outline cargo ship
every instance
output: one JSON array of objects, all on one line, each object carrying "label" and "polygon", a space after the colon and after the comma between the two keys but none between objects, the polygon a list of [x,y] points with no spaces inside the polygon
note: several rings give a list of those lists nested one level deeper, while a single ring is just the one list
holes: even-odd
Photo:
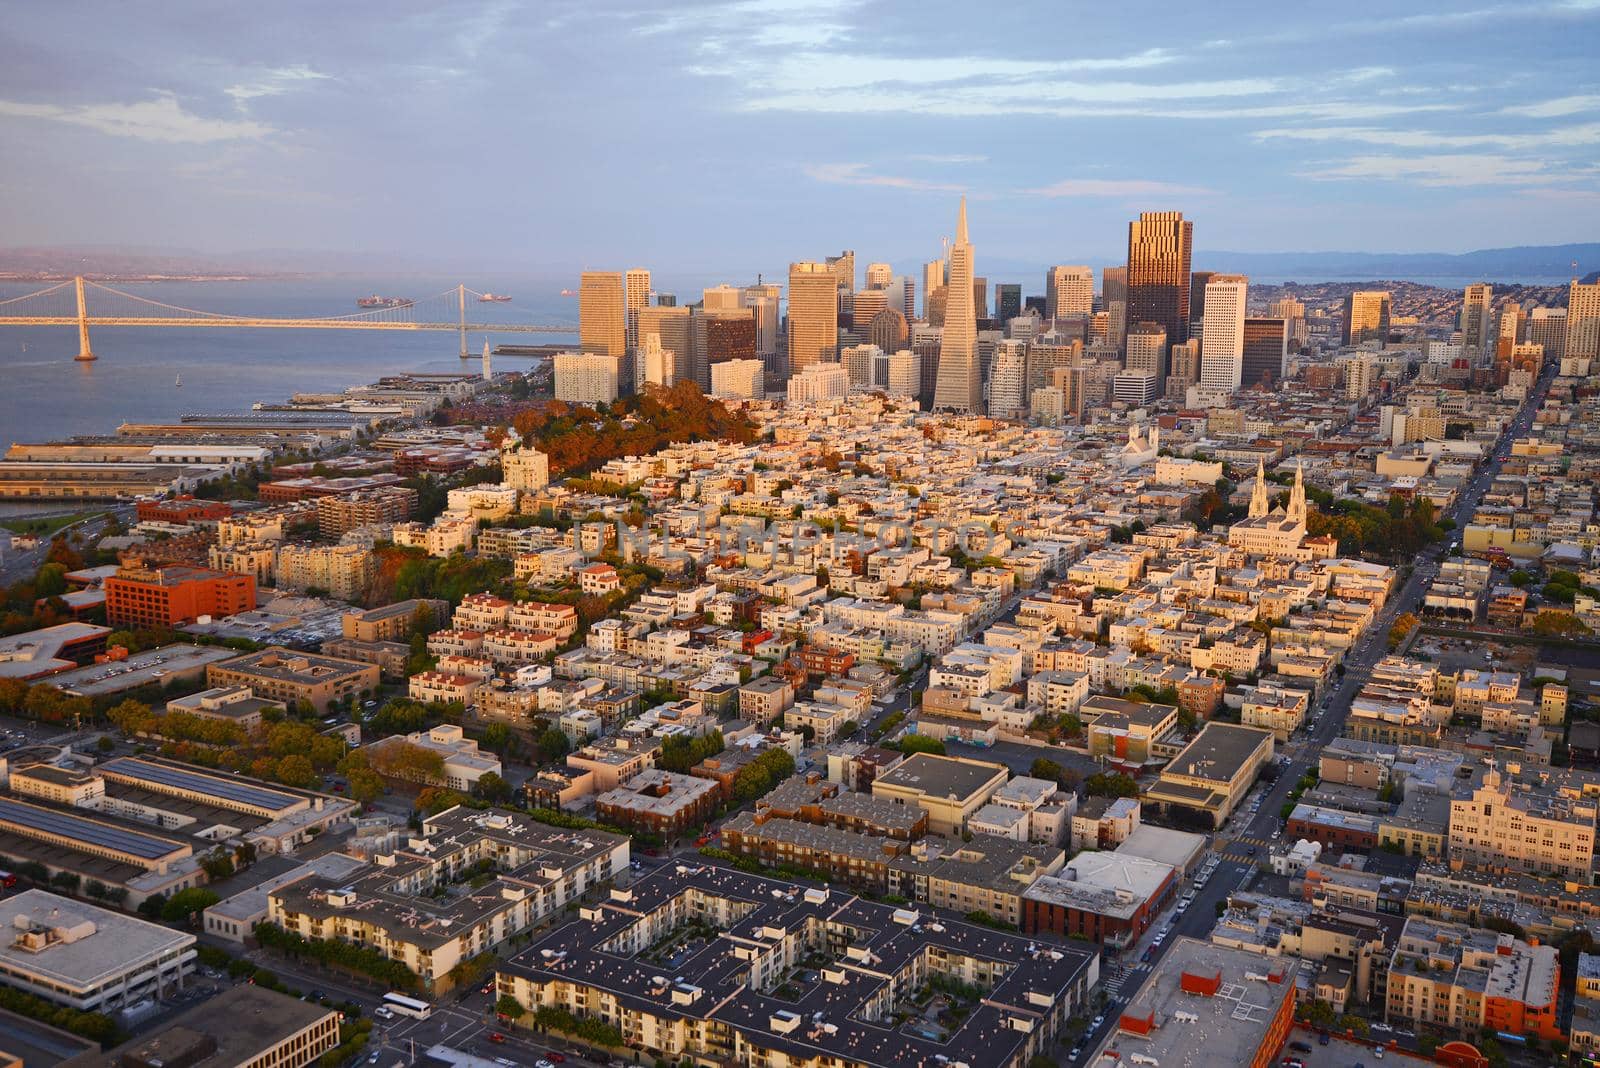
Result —
[{"label": "cargo ship", "polygon": [[579,296],[578,291],[570,289],[562,289],[559,295],[563,297],[570,297]]},{"label": "cargo ship", "polygon": [[484,293],[478,296],[478,302],[489,302],[498,303],[511,302],[513,298],[510,295],[490,293]]},{"label": "cargo ship", "polygon": [[414,303],[408,298],[374,295],[358,298],[356,304],[363,309],[403,307]]}]

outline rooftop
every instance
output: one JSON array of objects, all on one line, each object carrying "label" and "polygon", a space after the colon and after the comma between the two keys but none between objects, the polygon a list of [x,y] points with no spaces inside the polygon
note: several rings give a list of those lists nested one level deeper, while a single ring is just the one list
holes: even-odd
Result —
[{"label": "rooftop", "polygon": [[981,791],[999,775],[1003,784],[1007,772],[1003,765],[968,759],[920,753],[911,756],[890,771],[877,777],[873,784],[875,793],[879,785],[941,798],[966,799]]},{"label": "rooftop", "polygon": [[[145,961],[192,946],[195,936],[112,911],[33,888],[0,901],[0,928],[13,932],[13,940],[0,947],[0,965],[9,970],[54,983],[69,991],[92,988]],[[24,949],[15,941],[25,932],[37,932],[40,949]]]},{"label": "rooftop", "polygon": [[74,1059],[62,1068],[122,1068],[128,1064],[182,1066],[186,1068],[229,1068],[252,1063],[267,1050],[338,1012],[335,1008],[300,1000],[251,983],[232,987],[167,1021],[159,1029],[104,1052],[96,1050]]}]

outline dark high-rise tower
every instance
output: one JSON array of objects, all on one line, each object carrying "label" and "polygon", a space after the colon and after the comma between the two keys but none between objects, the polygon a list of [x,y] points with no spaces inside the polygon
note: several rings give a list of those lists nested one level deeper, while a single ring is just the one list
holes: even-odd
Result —
[{"label": "dark high-rise tower", "polygon": [[995,317],[1003,324],[1020,315],[1022,308],[1022,296],[1020,284],[998,283],[995,286]]},{"label": "dark high-rise tower", "polygon": [[1129,226],[1126,323],[1153,322],[1166,327],[1169,345],[1189,338],[1192,223],[1184,220],[1181,212],[1142,213]]},{"label": "dark high-rise tower", "polygon": [[1190,276],[1188,321],[1190,325],[1190,336],[1198,336],[1203,322],[1205,305],[1205,288],[1216,272],[1206,271],[1193,271]]}]

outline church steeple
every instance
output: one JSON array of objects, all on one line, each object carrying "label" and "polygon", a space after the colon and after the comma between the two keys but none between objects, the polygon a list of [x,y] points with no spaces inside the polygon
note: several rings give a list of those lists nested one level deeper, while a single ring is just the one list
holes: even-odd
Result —
[{"label": "church steeple", "polygon": [[1291,493],[1287,510],[1288,518],[1293,522],[1304,524],[1307,520],[1307,507],[1305,489],[1303,479],[1303,462],[1297,461],[1295,480]]},{"label": "church steeple", "polygon": [[1269,513],[1269,503],[1263,459],[1258,458],[1258,469],[1248,513],[1249,518],[1265,518]]}]

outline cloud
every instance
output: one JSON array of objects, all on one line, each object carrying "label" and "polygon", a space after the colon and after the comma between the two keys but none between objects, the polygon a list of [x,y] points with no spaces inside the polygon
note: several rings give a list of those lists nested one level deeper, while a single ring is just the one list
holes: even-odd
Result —
[{"label": "cloud", "polygon": [[805,173],[814,180],[828,184],[892,188],[917,191],[958,192],[964,191],[966,186],[935,182],[918,178],[875,174],[870,171],[870,164],[855,162],[807,165],[804,169]]},{"label": "cloud", "polygon": [[938,164],[948,164],[950,165],[987,163],[989,159],[988,155],[966,154],[913,154],[906,157],[910,161]]},{"label": "cloud", "polygon": [[173,94],[159,91],[152,99],[137,102],[76,105],[38,104],[0,100],[0,117],[29,118],[76,125],[109,135],[165,144],[204,144],[243,140],[260,140],[276,132],[273,127],[253,120],[208,118],[185,111]]},{"label": "cloud", "polygon": [[1214,195],[1216,191],[1200,187],[1142,179],[1113,180],[1109,179],[1066,179],[1048,186],[1024,190],[1027,194],[1050,198],[1104,198],[1130,196],[1199,196]]},{"label": "cloud", "polygon": [[1520,150],[1582,146],[1600,144],[1600,123],[1590,123],[1525,134],[1477,133],[1473,134],[1442,134],[1420,130],[1392,130],[1370,127],[1305,127],[1261,130],[1253,135],[1256,140],[1288,139],[1321,142],[1353,142],[1404,148],[1438,149],[1484,147]]},{"label": "cloud", "polygon": [[1568,180],[1573,176],[1550,170],[1542,160],[1527,160],[1480,154],[1439,154],[1416,157],[1384,156],[1360,156],[1342,160],[1315,171],[1301,172],[1300,176],[1316,180],[1357,180],[1408,181],[1428,187],[1507,186],[1545,185]]},{"label": "cloud", "polygon": [[1535,118],[1545,118],[1560,117],[1581,112],[1600,109],[1600,95],[1574,95],[1529,104],[1510,106],[1501,109],[1500,114],[1517,115]]},{"label": "cloud", "polygon": [[243,110],[251,100],[266,97],[278,96],[317,81],[331,79],[330,75],[313,70],[303,65],[264,70],[258,78],[226,87],[224,91]]}]

